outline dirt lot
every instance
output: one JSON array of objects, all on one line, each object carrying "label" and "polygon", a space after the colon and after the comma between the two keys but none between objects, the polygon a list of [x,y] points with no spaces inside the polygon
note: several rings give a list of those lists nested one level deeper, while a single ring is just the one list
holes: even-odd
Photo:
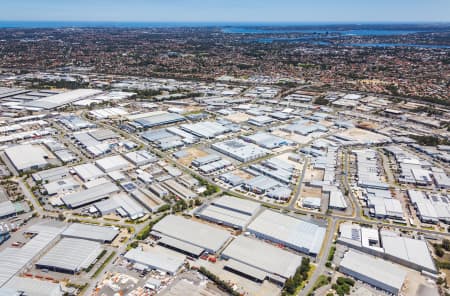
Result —
[{"label": "dirt lot", "polygon": [[116,238],[112,243],[111,245],[114,247],[120,247],[123,243],[124,242],[128,240],[131,235],[132,234],[128,233],[128,230],[124,228],[121,228],[119,234]]},{"label": "dirt lot", "polygon": [[293,148],[289,146],[284,146],[277,148],[273,149],[274,154],[275,153],[279,153],[286,152],[293,150]]},{"label": "dirt lot", "polygon": [[[289,159],[290,154],[291,154],[290,152],[286,152],[286,153],[281,154],[274,157],[276,159],[278,159],[282,161],[290,164],[294,166],[297,170],[301,170],[302,168],[302,163],[296,162]],[[287,148],[290,150],[290,147],[284,147]]]},{"label": "dirt lot", "polygon": [[405,283],[402,289],[402,294],[405,295],[417,295],[417,292],[421,284],[424,285],[430,285],[427,281],[425,277],[421,276],[419,272],[412,270],[407,269],[405,268],[408,272],[406,278]]},{"label": "dirt lot", "polygon": [[225,225],[220,225],[216,223],[207,221],[199,218],[197,218],[194,216],[191,218],[189,218],[190,220],[206,225],[219,229],[228,231],[234,235],[239,235],[242,231],[234,229],[235,228],[224,226]]},{"label": "dirt lot", "polygon": [[319,124],[320,124],[324,126],[329,128],[333,126],[334,124],[335,123],[330,121],[324,120],[320,121],[319,120]]},{"label": "dirt lot", "polygon": [[120,221],[122,218],[117,215],[113,213],[109,213],[111,214],[104,215],[103,218],[105,220]]},{"label": "dirt lot", "polygon": [[303,186],[302,188],[301,197],[317,197],[321,198],[322,196],[322,192],[320,188],[311,187],[307,186]]},{"label": "dirt lot", "polygon": [[196,284],[189,280],[185,279],[181,279],[176,281],[175,283],[161,293],[161,295],[168,296],[180,296],[191,295],[214,296],[223,296],[228,295],[222,291],[216,286],[210,282]]},{"label": "dirt lot", "polygon": [[275,130],[277,131],[272,132],[272,134],[292,141],[299,144],[306,144],[312,140],[312,138],[310,135],[306,136],[303,136],[298,134],[292,133],[292,134],[284,132],[280,130]]},{"label": "dirt lot", "polygon": [[189,166],[194,159],[208,155],[206,152],[196,148],[189,148],[185,150],[189,155],[179,159],[178,161],[183,165],[185,166]]},{"label": "dirt lot", "polygon": [[311,168],[309,168],[305,171],[304,182],[318,181],[322,181],[324,176],[324,170],[315,169]]},{"label": "dirt lot", "polygon": [[[204,108],[200,106],[183,106],[182,108],[186,110],[187,114],[188,113],[200,112],[204,110]],[[180,107],[175,105],[175,106],[172,107]]]},{"label": "dirt lot", "polygon": [[357,141],[366,142],[375,142],[384,140],[388,139],[385,136],[365,130],[357,128],[351,128],[339,134],[351,138]]},{"label": "dirt lot", "polygon": [[232,122],[236,123],[240,123],[245,122],[252,117],[248,115],[248,114],[240,112],[236,112],[238,113],[231,114],[225,117],[224,118]]},{"label": "dirt lot", "polygon": [[232,172],[234,174],[242,178],[242,179],[249,180],[253,178],[253,176],[241,170],[236,170]]}]

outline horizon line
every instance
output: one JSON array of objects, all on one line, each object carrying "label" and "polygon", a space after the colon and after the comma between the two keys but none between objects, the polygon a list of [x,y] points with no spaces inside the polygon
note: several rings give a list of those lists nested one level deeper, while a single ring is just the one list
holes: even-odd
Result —
[{"label": "horizon line", "polygon": [[0,23],[15,23],[19,22],[28,23],[99,23],[130,23],[135,24],[139,23],[146,24],[144,23],[173,24],[177,23],[182,24],[190,23],[193,24],[352,24],[356,25],[361,24],[450,24],[450,21],[423,21],[419,20],[401,21],[359,21],[355,20],[335,21],[320,21],[322,20],[314,21],[199,21],[181,20],[173,21],[141,20],[137,21],[127,20],[4,20],[0,19]]}]

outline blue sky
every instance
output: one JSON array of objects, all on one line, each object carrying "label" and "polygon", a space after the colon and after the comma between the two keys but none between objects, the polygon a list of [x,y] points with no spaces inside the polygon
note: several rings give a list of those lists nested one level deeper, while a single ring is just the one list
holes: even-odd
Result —
[{"label": "blue sky", "polygon": [[425,22],[450,22],[450,0],[0,0],[0,20],[5,21],[83,21],[150,22],[412,22],[416,21]]}]

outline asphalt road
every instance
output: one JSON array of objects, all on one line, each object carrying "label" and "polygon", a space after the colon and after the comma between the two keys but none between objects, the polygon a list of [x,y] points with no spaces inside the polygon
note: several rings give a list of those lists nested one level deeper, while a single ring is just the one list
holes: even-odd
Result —
[{"label": "asphalt road", "polygon": [[298,201],[302,190],[303,182],[305,175],[305,173],[308,167],[309,163],[309,159],[310,158],[306,157],[304,162],[300,178],[299,177],[299,182],[297,186],[295,194],[291,199],[287,207],[288,210],[294,210],[297,202]]},{"label": "asphalt road", "polygon": [[321,254],[318,255],[317,258],[318,261],[316,262],[317,266],[308,282],[298,295],[301,296],[306,296],[312,289],[315,283],[320,275],[324,274],[326,268],[325,264],[326,264],[328,258],[328,254],[333,242],[333,238],[336,231],[337,219],[332,218],[327,230],[327,234],[324,243],[322,247]]}]

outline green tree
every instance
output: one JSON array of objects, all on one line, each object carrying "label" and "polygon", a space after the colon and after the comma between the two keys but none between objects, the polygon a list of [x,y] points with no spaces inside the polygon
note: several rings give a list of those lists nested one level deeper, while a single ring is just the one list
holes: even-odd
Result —
[{"label": "green tree", "polygon": [[442,247],[447,251],[450,251],[450,240],[448,239],[444,239],[442,243]]}]

